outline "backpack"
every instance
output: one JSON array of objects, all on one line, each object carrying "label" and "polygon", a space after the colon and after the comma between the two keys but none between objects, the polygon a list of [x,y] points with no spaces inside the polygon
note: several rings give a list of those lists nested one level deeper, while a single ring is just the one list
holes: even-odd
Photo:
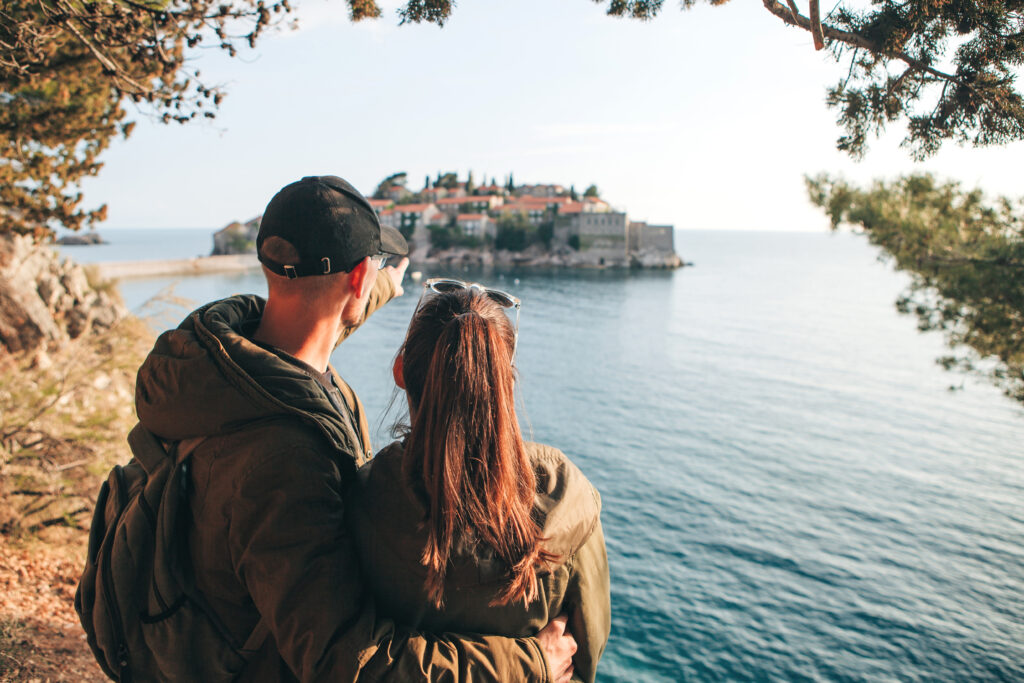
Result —
[{"label": "backpack", "polygon": [[192,452],[205,438],[190,439],[167,446],[139,423],[127,437],[134,458],[125,466],[115,466],[99,491],[89,536],[87,560],[75,596],[75,606],[95,657],[106,675],[123,683],[135,681],[199,681],[215,683],[234,680],[266,638],[269,630],[261,619],[245,644],[236,640],[195,588],[187,540],[189,468]]}]

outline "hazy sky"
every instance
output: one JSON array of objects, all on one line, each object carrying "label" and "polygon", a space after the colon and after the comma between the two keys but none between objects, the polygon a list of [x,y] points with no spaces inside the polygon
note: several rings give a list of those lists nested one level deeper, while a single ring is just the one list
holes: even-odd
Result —
[{"label": "hazy sky", "polygon": [[339,174],[368,194],[390,172],[407,171],[414,189],[439,171],[474,172],[476,180],[513,173],[517,182],[556,182],[582,189],[595,182],[607,200],[633,217],[683,228],[824,230],[827,220],[806,201],[803,174],[827,171],[864,181],[922,169],[995,193],[1021,196],[1024,143],[993,149],[948,148],[929,161],[915,165],[898,145],[903,131],[873,142],[867,159],[857,164],[833,149],[839,130],[824,103],[825,89],[845,72],[824,53],[814,52],[808,33],[787,27],[754,2],[734,2],[719,8],[702,6],[684,13],[668,2],[660,17],[648,23],[606,17],[601,6],[586,0],[464,0],[446,26],[397,26],[393,2],[385,2],[382,20],[349,24],[346,5],[338,0],[306,0],[298,4],[299,31],[278,31],[233,61],[210,49],[196,56],[206,82],[225,84],[228,94],[214,122],[164,126],[140,116],[134,136],[104,153],[105,169],[84,185],[87,205],[109,203],[109,227],[216,227],[257,215],[278,188],[306,174]]}]

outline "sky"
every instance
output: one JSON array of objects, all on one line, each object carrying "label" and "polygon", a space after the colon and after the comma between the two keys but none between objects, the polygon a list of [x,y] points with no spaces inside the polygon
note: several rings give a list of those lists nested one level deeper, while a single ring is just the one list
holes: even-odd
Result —
[{"label": "sky", "polygon": [[194,55],[206,84],[221,84],[228,94],[213,122],[162,125],[143,112],[130,112],[138,124],[130,139],[116,142],[103,154],[104,169],[84,183],[85,207],[108,203],[109,218],[101,227],[219,227],[257,216],[278,188],[307,174],[339,174],[368,195],[390,173],[407,171],[413,190],[440,171],[473,172],[475,180],[513,173],[516,183],[558,183],[581,190],[594,183],[606,200],[635,220],[673,224],[678,229],[827,230],[827,218],[807,201],[803,175],[829,172],[861,183],[921,170],[996,194],[1020,197],[1024,143],[982,150],[949,145],[928,161],[916,164],[900,146],[900,128],[871,143],[867,158],[857,163],[834,149],[840,133],[824,94],[846,71],[825,52],[814,51],[809,33],[786,26],[756,3],[737,2],[682,11],[668,2],[657,19],[647,22],[607,17],[602,6],[588,0],[464,0],[444,27],[398,24],[393,0],[382,2],[383,18],[353,25],[341,0],[306,0],[296,3],[299,30],[278,30],[233,60],[212,49]]}]

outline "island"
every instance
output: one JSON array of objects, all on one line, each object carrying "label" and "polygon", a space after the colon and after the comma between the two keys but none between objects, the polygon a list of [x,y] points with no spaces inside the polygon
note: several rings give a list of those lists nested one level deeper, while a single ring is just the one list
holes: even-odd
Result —
[{"label": "island", "polygon": [[[511,173],[502,185],[493,180],[476,186],[471,172],[464,181],[451,172],[426,178],[422,190],[409,190],[405,172],[385,177],[369,200],[381,223],[398,229],[410,243],[410,261],[423,264],[524,266],[674,268],[685,265],[675,251],[673,226],[631,219],[625,210],[614,207],[602,198],[593,184],[580,195],[573,186],[554,184],[515,184]],[[260,217],[244,222],[235,222],[215,233],[213,255],[254,253]]]},{"label": "island", "polygon": [[64,246],[89,246],[107,244],[98,233],[93,231],[82,234],[73,234],[65,235],[55,240],[56,244]]}]

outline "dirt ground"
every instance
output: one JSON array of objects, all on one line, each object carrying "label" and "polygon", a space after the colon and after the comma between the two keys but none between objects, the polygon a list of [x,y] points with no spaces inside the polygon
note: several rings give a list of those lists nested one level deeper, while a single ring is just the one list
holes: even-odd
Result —
[{"label": "dirt ground", "polygon": [[15,543],[0,535],[0,682],[49,683],[90,683],[108,680],[96,664],[73,606],[74,595],[85,551],[84,537],[79,533],[66,530],[63,539],[53,535],[49,538]]}]

